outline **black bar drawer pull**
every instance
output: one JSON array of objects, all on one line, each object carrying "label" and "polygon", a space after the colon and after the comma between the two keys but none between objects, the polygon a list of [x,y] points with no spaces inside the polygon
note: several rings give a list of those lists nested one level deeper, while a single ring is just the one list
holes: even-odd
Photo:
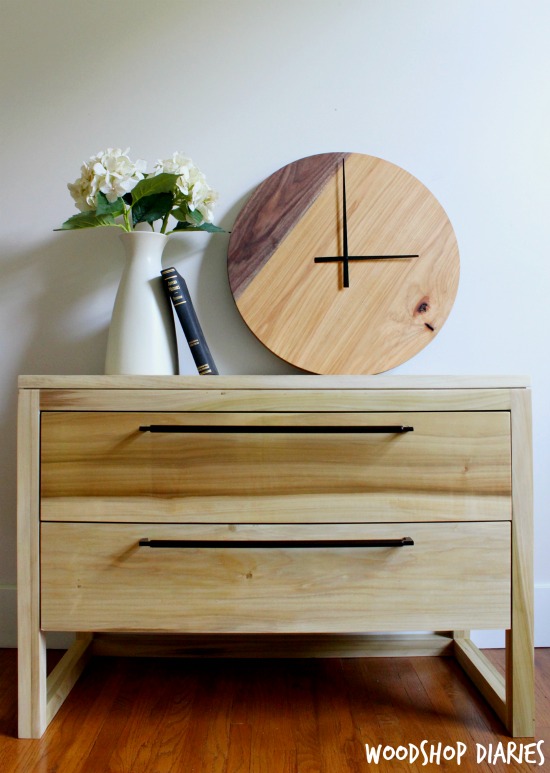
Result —
[{"label": "black bar drawer pull", "polygon": [[152,539],[144,538],[139,540],[139,547],[162,548],[255,548],[266,548],[270,549],[277,548],[362,548],[385,547],[401,547],[414,545],[414,541],[409,537],[393,539],[357,539],[279,540],[229,540],[177,539]]},{"label": "black bar drawer pull", "polygon": [[403,425],[357,426],[330,426],[322,425],[318,426],[276,425],[150,425],[138,427],[140,432],[163,433],[269,433],[294,434],[317,433],[345,434],[358,433],[384,433],[393,434],[410,432],[414,431],[414,427]]}]

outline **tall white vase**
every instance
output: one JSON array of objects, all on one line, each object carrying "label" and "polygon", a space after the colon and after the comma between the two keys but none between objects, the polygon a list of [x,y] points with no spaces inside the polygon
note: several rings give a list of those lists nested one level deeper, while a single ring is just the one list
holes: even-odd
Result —
[{"label": "tall white vase", "polygon": [[136,231],[120,234],[126,252],[126,261],[115,300],[109,332],[105,368],[105,374],[172,375],[178,373],[177,343],[173,315],[170,300],[165,292],[160,274],[162,253],[168,239],[166,235],[155,232]]}]

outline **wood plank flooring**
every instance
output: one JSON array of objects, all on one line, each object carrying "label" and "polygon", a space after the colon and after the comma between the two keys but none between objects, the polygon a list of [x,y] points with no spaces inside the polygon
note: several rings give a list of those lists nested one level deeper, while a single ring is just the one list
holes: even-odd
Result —
[{"label": "wood plank flooring", "polygon": [[[537,764],[476,761],[476,743],[495,754],[501,741],[506,749],[511,739],[453,659],[444,657],[257,660],[94,658],[41,741],[16,739],[16,650],[0,650],[0,773],[361,773],[365,771],[503,771],[550,771],[550,649],[536,651],[536,684],[537,716],[536,742],[543,740],[544,767]],[[415,762],[394,760],[368,764],[364,744],[379,746],[419,745],[425,739],[437,754],[438,743],[455,750],[459,742],[467,746],[459,767],[455,760],[425,765],[421,755]],[[492,651],[491,658],[502,668],[503,651]]]}]

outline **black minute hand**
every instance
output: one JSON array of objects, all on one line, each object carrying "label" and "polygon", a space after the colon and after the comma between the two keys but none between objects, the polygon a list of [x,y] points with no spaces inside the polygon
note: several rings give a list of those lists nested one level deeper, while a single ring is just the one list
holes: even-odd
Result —
[{"label": "black minute hand", "polygon": [[348,244],[347,221],[346,185],[345,182],[345,161],[343,157],[342,162],[342,188],[343,210],[343,287],[349,287],[349,263]]},{"label": "black minute hand", "polygon": [[346,183],[345,178],[345,159],[342,157],[342,209],[343,237],[343,256],[314,257],[314,263],[323,263],[342,262],[343,270],[343,288],[349,288],[349,261],[355,261],[407,259],[418,258],[419,254],[397,254],[365,255],[361,256],[349,255],[348,241],[347,214]]}]

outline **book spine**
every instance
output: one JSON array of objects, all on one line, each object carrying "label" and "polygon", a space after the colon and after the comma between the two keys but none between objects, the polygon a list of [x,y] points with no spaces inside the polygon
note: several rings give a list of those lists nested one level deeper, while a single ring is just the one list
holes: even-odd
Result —
[{"label": "book spine", "polygon": [[176,314],[180,322],[196,366],[200,375],[218,375],[218,371],[215,365],[197,316],[185,281],[173,266],[160,271],[167,293],[171,300]]}]

